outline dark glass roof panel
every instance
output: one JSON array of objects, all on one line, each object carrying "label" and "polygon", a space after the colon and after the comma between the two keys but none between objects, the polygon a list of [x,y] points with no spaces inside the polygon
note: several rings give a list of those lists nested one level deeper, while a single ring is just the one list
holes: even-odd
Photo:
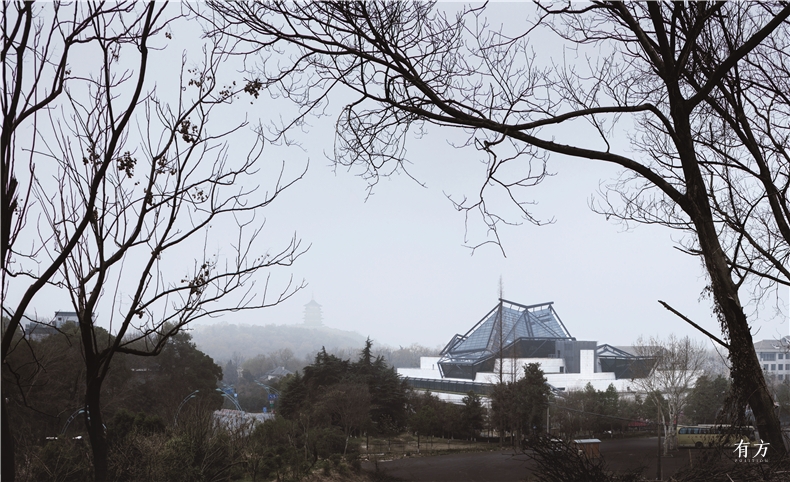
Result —
[{"label": "dark glass roof panel", "polygon": [[460,352],[482,350],[487,349],[488,347],[490,336],[497,316],[494,313],[491,317],[479,326],[477,330],[470,334],[466,340],[450,350],[451,353]]}]

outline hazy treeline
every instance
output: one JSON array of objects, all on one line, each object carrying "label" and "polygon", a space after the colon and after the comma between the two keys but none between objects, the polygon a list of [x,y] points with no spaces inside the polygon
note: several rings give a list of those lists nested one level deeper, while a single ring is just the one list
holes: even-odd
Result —
[{"label": "hazy treeline", "polygon": [[[400,346],[397,348],[386,346],[379,346],[374,348],[373,353],[376,357],[382,357],[387,364],[394,368],[418,368],[420,365],[420,357],[438,356],[442,347],[426,347],[415,343],[406,347]],[[334,354],[342,358],[352,358],[358,351],[352,348],[348,348],[330,351]]]},{"label": "hazy treeline", "polygon": [[358,333],[325,327],[312,328],[299,325],[266,325],[262,326],[221,323],[198,327],[192,331],[193,339],[199,348],[217,361],[224,361],[235,358],[249,359],[261,354],[271,354],[283,349],[288,349],[297,357],[302,358],[312,356],[324,347],[337,348],[361,347],[366,339]]},{"label": "hazy treeline", "polygon": [[[261,326],[220,323],[213,325],[199,327],[191,332],[195,342],[200,349],[225,366],[227,360],[232,360],[237,364],[249,363],[249,367],[257,376],[280,365],[292,371],[300,369],[311,363],[317,353],[325,348],[328,352],[342,358],[356,358],[360,348],[365,344],[365,337],[355,332],[340,330],[328,327],[309,327],[298,325],[267,325]],[[419,356],[438,356],[440,347],[425,347],[417,344],[395,348],[377,343],[373,354],[383,356],[385,361],[394,368],[419,367]]]}]

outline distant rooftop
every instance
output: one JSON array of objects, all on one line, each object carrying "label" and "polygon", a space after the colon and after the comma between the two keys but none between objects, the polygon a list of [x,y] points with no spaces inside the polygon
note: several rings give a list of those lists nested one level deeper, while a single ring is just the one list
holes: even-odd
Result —
[{"label": "distant rooftop", "polygon": [[61,316],[64,317],[69,317],[69,318],[78,316],[78,312],[66,311],[59,311],[55,312],[55,317]]},{"label": "distant rooftop", "polygon": [[755,350],[767,350],[786,351],[790,351],[790,336],[779,339],[774,339],[762,340],[754,343]]}]

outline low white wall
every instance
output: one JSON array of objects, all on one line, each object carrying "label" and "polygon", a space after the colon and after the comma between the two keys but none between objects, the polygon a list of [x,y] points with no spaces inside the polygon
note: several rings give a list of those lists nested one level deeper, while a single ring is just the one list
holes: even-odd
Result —
[{"label": "low white wall", "polygon": [[404,377],[418,378],[435,379],[439,379],[441,378],[439,370],[428,370],[413,368],[398,368],[397,371],[398,374]]},{"label": "low white wall", "polygon": [[[514,359],[504,358],[501,360],[504,374],[512,375],[514,367],[519,378],[523,377],[524,371],[524,366],[531,363],[537,363],[544,373],[559,373],[564,372],[565,363],[563,358],[520,358]],[[499,374],[499,368],[500,360],[496,359],[493,373]]]},{"label": "low white wall", "polygon": [[438,362],[441,357],[420,357],[420,368],[424,370],[438,370]]}]

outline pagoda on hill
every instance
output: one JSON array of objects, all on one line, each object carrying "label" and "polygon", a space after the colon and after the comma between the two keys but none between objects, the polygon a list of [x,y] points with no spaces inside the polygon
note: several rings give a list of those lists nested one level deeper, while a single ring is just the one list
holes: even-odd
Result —
[{"label": "pagoda on hill", "polygon": [[311,301],[305,305],[303,322],[305,326],[312,327],[318,327],[323,326],[322,319],[322,314],[321,305],[317,303],[313,298]]}]

